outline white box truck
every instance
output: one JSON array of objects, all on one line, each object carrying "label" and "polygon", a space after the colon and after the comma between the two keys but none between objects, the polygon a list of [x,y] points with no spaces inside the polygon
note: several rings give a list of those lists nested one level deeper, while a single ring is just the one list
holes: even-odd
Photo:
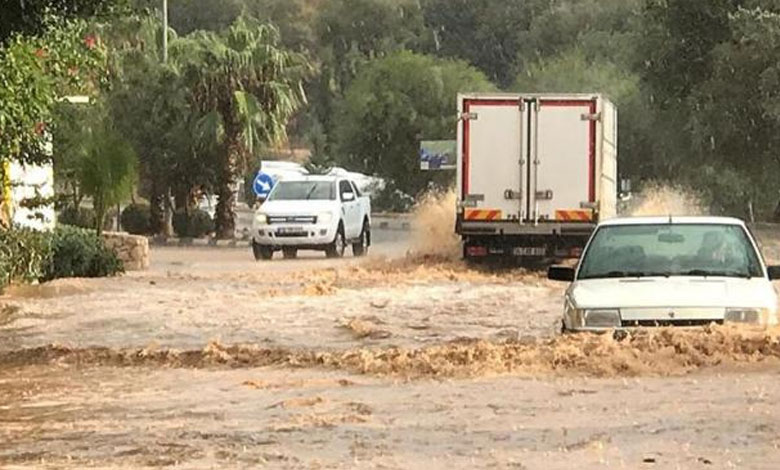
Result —
[{"label": "white box truck", "polygon": [[564,258],[578,257],[598,221],[616,216],[618,193],[617,170],[617,108],[606,98],[598,94],[462,94],[458,96],[457,169],[458,202],[456,231],[462,239],[464,257],[470,260],[496,258],[530,264]]}]

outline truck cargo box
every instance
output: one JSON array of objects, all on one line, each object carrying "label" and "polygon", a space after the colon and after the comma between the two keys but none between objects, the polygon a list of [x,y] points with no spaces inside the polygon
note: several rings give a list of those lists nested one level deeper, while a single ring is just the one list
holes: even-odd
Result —
[{"label": "truck cargo box", "polygon": [[[469,247],[474,255],[550,256],[555,251],[576,253],[599,220],[615,216],[617,203],[617,109],[608,99],[598,94],[463,94],[458,97],[459,120],[457,180],[459,197],[457,230],[464,238],[464,253],[468,256]],[[501,241],[489,237],[503,237]]]}]

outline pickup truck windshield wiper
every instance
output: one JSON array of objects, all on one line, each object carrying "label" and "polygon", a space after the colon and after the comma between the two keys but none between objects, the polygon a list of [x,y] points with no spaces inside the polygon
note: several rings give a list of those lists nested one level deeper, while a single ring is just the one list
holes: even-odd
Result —
[{"label": "pickup truck windshield wiper", "polygon": [[305,199],[305,200],[309,200],[314,192],[317,188],[317,184],[313,184],[311,188],[307,193]]},{"label": "pickup truck windshield wiper", "polygon": [[737,271],[712,271],[700,269],[694,269],[682,273],[682,275],[689,276],[717,277],[733,277],[750,279],[752,276],[748,273]]}]

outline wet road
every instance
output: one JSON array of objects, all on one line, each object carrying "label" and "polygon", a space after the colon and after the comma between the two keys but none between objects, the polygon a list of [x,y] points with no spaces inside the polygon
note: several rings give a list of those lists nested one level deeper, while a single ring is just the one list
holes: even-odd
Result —
[{"label": "wet road", "polygon": [[0,297],[0,469],[65,468],[394,468],[637,469],[775,468],[780,449],[780,388],[773,386],[780,375],[778,332],[759,332],[750,342],[725,331],[653,336],[632,344],[618,344],[609,338],[557,338],[561,288],[529,273],[473,271],[455,262],[400,258],[411,245],[399,232],[381,235],[369,259],[328,260],[316,253],[299,259],[255,263],[247,249],[154,249],[151,270],[114,279],[64,280]]}]

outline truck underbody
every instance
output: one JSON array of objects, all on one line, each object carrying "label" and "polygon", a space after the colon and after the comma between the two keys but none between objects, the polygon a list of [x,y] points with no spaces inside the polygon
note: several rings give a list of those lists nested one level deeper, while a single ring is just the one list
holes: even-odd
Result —
[{"label": "truck underbody", "polygon": [[462,238],[464,260],[471,262],[486,262],[494,264],[512,265],[526,267],[543,267],[561,260],[579,257],[595,227],[595,223],[569,223],[545,222],[521,224],[515,221],[464,221],[461,216],[457,218],[456,231]]}]

